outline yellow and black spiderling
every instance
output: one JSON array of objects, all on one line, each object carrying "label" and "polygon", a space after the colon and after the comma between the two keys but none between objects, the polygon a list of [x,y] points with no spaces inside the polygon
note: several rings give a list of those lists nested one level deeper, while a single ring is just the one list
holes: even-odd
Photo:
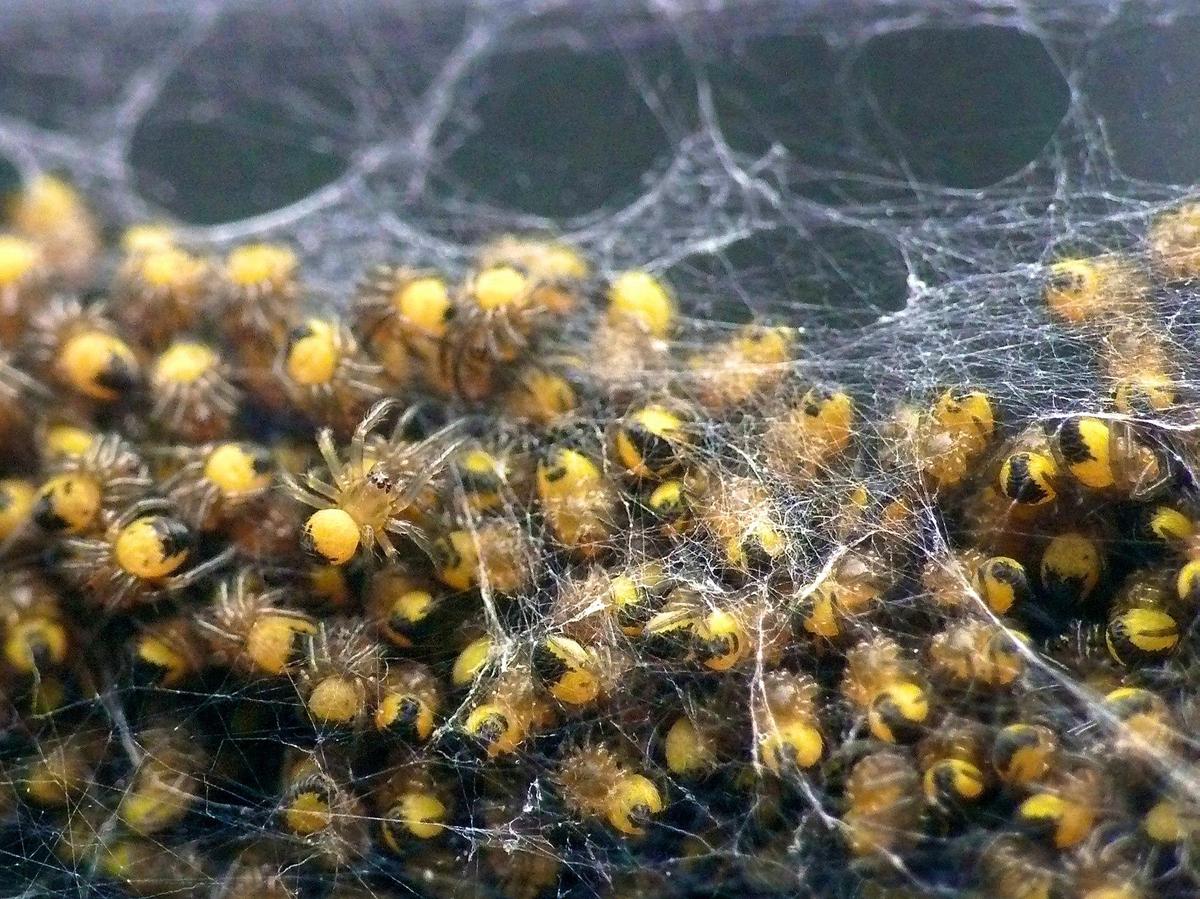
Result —
[{"label": "yellow and black spiderling", "polygon": [[[684,781],[697,781],[711,775],[720,768],[731,728],[721,718],[719,703],[714,699],[707,702],[685,701],[684,711],[667,726],[661,738],[661,755],[671,775]],[[768,746],[768,752],[774,747]]]},{"label": "yellow and black spiderling", "polygon": [[12,787],[22,801],[36,808],[61,808],[83,796],[91,785],[95,768],[104,756],[108,733],[94,726],[84,725],[64,733],[46,735],[41,742],[27,753],[19,756],[12,764]]},{"label": "yellow and black spiderling", "polygon": [[643,651],[677,665],[698,665],[713,672],[727,672],[746,664],[757,645],[748,620],[755,621],[756,607],[752,604],[739,606],[687,586],[678,586],[667,596],[663,609],[647,621],[638,636]]},{"label": "yellow and black spiderling", "polygon": [[1175,583],[1176,594],[1179,600],[1185,607],[1195,609],[1200,607],[1200,580],[1200,560],[1193,559],[1185,564],[1178,572]]},{"label": "yellow and black spiderling", "polygon": [[184,519],[195,529],[205,532],[235,527],[239,520],[259,524],[257,517],[262,511],[268,493],[275,482],[276,465],[267,448],[247,442],[226,441],[195,447],[180,448],[170,454],[170,464],[178,467],[163,483],[164,491]]},{"label": "yellow and black spiderling", "polygon": [[580,398],[572,381],[566,374],[535,364],[528,364],[515,373],[500,400],[505,415],[510,419],[536,426],[549,427],[565,422],[579,407]]},{"label": "yellow and black spiderling", "polygon": [[702,524],[723,569],[734,578],[750,579],[769,576],[782,571],[787,564],[791,541],[780,520],[778,505],[767,486],[752,478],[740,477],[718,478],[699,476],[699,485],[694,494],[697,519]]},{"label": "yellow and black spiderling", "polygon": [[1177,737],[1177,725],[1169,707],[1163,698],[1151,689],[1135,687],[1122,687],[1106,693],[1101,710],[1117,721],[1111,744],[1112,751],[1118,756],[1151,757],[1172,750]]},{"label": "yellow and black spiderling", "polygon": [[152,361],[149,377],[149,388],[154,398],[152,412],[154,419],[169,436],[195,443],[221,438],[229,432],[241,400],[241,393],[235,385],[233,370],[210,345],[194,341],[180,340],[170,344]]},{"label": "yellow and black spiderling", "polygon": [[477,588],[504,595],[515,594],[529,583],[536,567],[535,549],[519,525],[499,519],[482,521],[475,529],[455,529],[434,540],[428,550],[435,574],[441,583],[455,590],[464,591]]},{"label": "yellow and black spiderling", "polygon": [[555,779],[566,804],[586,819],[599,819],[620,833],[632,837],[643,836],[656,815],[662,812],[666,804],[657,785],[622,759],[618,752],[605,745],[591,745],[567,752],[560,760]]},{"label": "yellow and black spiderling", "polygon": [[509,363],[524,351],[547,310],[538,303],[535,296],[536,278],[522,267],[505,261],[484,265],[469,274],[456,300],[452,326],[449,331],[447,345],[456,353],[467,353]]},{"label": "yellow and black spiderling", "polygon": [[840,641],[848,635],[856,634],[860,625],[868,621],[893,583],[895,575],[883,558],[876,552],[868,550],[861,552],[852,551],[839,558],[827,574],[818,580],[810,594],[797,603],[794,609],[798,630],[824,640]]},{"label": "yellow and black spiderling", "polygon": [[133,639],[129,648],[135,682],[145,685],[151,685],[161,688],[177,688],[201,672],[207,664],[204,641],[191,616],[180,615],[158,621],[146,626]]},{"label": "yellow and black spiderling", "polygon": [[1134,607],[1118,613],[1109,620],[1106,631],[1106,643],[1113,658],[1121,664],[1126,665],[1158,661],[1168,657],[1180,642],[1182,628],[1172,615],[1160,609]]},{"label": "yellow and black spiderling", "polygon": [[1045,725],[1018,722],[1001,728],[995,735],[991,755],[991,763],[998,777],[1007,785],[1020,788],[1029,786],[1044,777],[1051,768],[1060,743],[1054,732]]},{"label": "yellow and black spiderling", "polygon": [[933,673],[957,689],[969,691],[1006,690],[1024,674],[1030,637],[1014,627],[987,620],[967,619],[952,624],[934,635],[928,644],[928,656]]},{"label": "yellow and black spiderling", "polygon": [[208,261],[175,244],[170,234],[155,235],[144,232],[126,240],[126,251],[114,282],[114,312],[125,332],[148,348],[161,348],[178,335],[193,329],[202,315],[211,276]]},{"label": "yellow and black spiderling", "polygon": [[1045,285],[1045,300],[1051,312],[1060,320],[1069,326],[1078,327],[1100,320],[1106,315],[1117,317],[1127,314],[1141,303],[1147,288],[1147,283],[1130,258],[1114,253],[1087,258],[1079,257],[1062,259],[1051,266]]},{"label": "yellow and black spiderling", "polygon": [[842,694],[866,717],[869,730],[878,739],[887,743],[907,743],[915,741],[924,731],[931,714],[931,696],[927,686],[921,682],[921,677],[914,660],[894,641],[884,636],[863,640],[847,652],[847,663],[842,684]]},{"label": "yellow and black spiderling", "polygon": [[8,217],[13,233],[36,244],[53,278],[69,289],[78,289],[89,281],[94,271],[101,248],[100,224],[80,190],[59,175],[40,172],[24,183],[9,204]]},{"label": "yellow and black spiderling", "polygon": [[536,489],[543,513],[557,541],[584,558],[595,558],[609,549],[609,539],[617,526],[619,504],[616,486],[605,473],[601,461],[570,445],[554,444],[547,448],[538,462],[536,470]]},{"label": "yellow and black spiderling", "polygon": [[364,610],[368,621],[372,622],[382,637],[394,646],[407,649],[432,639],[446,604],[444,591],[428,580],[403,567],[387,566],[373,572],[366,587],[366,605]]},{"label": "yellow and black spiderling", "polygon": [[1014,503],[1029,506],[1040,506],[1054,500],[1058,492],[1054,482],[1059,469],[1050,456],[1038,452],[1021,451],[1010,456],[1004,461],[999,474],[1000,492]]},{"label": "yellow and black spiderling", "polygon": [[299,292],[298,273],[300,262],[295,252],[290,247],[280,244],[260,243],[237,246],[227,254],[220,269],[220,279],[225,292],[226,306],[222,311],[230,314],[231,318],[221,320],[227,327],[266,337],[282,337],[282,325],[289,320]]},{"label": "yellow and black spiderling", "polygon": [[32,514],[34,521],[46,531],[57,534],[78,535],[99,529],[102,511],[120,509],[147,494],[153,485],[147,465],[134,446],[117,434],[94,435],[80,452],[65,456],[47,466],[52,476],[39,487]]},{"label": "yellow and black spiderling", "polygon": [[239,381],[250,396],[270,409],[281,410],[286,406],[287,399],[282,389],[275,367],[289,331],[298,321],[301,290],[300,260],[291,248],[281,244],[259,243],[236,246],[215,266],[217,299],[213,319],[239,373]]},{"label": "yellow and black spiderling", "polygon": [[134,739],[142,751],[141,760],[133,774],[117,808],[117,813],[121,821],[130,831],[142,835],[156,834],[178,824],[200,798],[203,771],[208,761],[205,751],[187,724],[167,720],[136,734]]},{"label": "yellow and black spiderling", "polygon": [[500,371],[525,357],[552,317],[552,310],[541,302],[549,295],[540,293],[538,277],[522,265],[509,262],[495,262],[482,265],[468,273],[461,285],[452,293],[447,325],[440,339],[432,387],[436,392],[477,404],[493,396],[500,382]]},{"label": "yellow and black spiderling", "polygon": [[650,404],[633,411],[618,422],[613,439],[613,452],[620,465],[633,477],[658,480],[675,472],[683,466],[682,450],[690,440],[687,423],[680,415],[662,405]]},{"label": "yellow and black spiderling", "polygon": [[625,636],[636,637],[642,634],[647,623],[661,608],[673,584],[665,574],[661,563],[652,560],[629,566],[612,577],[607,586],[607,603],[619,628]]},{"label": "yellow and black spiderling", "polygon": [[366,820],[366,805],[350,787],[350,778],[344,758],[315,752],[293,752],[285,759],[277,814],[278,828],[283,835],[303,846],[322,867],[337,870],[365,854],[369,848],[369,835]]},{"label": "yellow and black spiderling", "polygon": [[573,705],[583,705],[595,700],[602,688],[596,669],[600,663],[593,653],[570,638],[552,635],[536,643],[532,651],[531,670],[547,691],[558,700]]},{"label": "yellow and black spiderling", "polygon": [[397,758],[393,773],[374,790],[372,797],[379,818],[378,839],[391,852],[402,856],[415,847],[446,835],[449,830],[454,800],[445,783],[439,781],[434,767]]},{"label": "yellow and black spiderling", "polygon": [[607,312],[609,320],[615,324],[636,328],[656,338],[667,337],[673,326],[676,313],[676,302],[667,286],[651,274],[643,271],[627,271],[618,274],[611,279],[607,292],[608,307]]},{"label": "yellow and black spiderling", "polygon": [[778,418],[772,417],[763,436],[766,462],[772,472],[797,487],[803,487],[827,470],[848,448],[854,435],[855,403],[848,393],[830,388],[814,387],[805,393],[796,406],[787,409]]},{"label": "yellow and black spiderling", "polygon": [[296,689],[305,711],[315,727],[363,729],[377,712],[380,699],[379,682],[385,671],[382,649],[362,623],[349,620],[321,621],[314,633],[302,636],[303,658],[297,669]]},{"label": "yellow and black spiderling", "polygon": [[566,243],[550,238],[509,234],[493,239],[481,247],[476,257],[477,268],[485,269],[503,265],[509,265],[526,273],[534,282],[534,299],[537,304],[556,314],[568,314],[573,311],[585,282],[591,273],[591,265],[585,256],[576,248]]},{"label": "yellow and black spiderling", "polygon": [[923,739],[917,749],[918,761],[923,771],[922,788],[927,803],[941,813],[952,814],[984,799],[991,785],[986,762],[986,727],[969,719],[952,718],[942,722],[938,729]]},{"label": "yellow and black spiderling", "polygon": [[399,404],[394,400],[383,400],[375,404],[354,430],[345,459],[339,454],[331,429],[320,430],[317,443],[328,472],[324,477],[310,470],[301,479],[286,473],[283,482],[288,493],[298,501],[317,509],[306,520],[302,534],[303,548],[322,560],[339,566],[350,562],[362,549],[392,558],[398,554],[393,537],[405,537],[427,545],[431,541],[421,528],[403,517],[456,449],[453,424],[413,444],[401,439],[399,432],[404,422],[403,415],[391,434],[378,446],[373,439],[375,432]]},{"label": "yellow and black spiderling", "polygon": [[359,347],[356,340],[343,322],[330,318],[309,318],[290,329],[283,348],[280,366],[282,384],[295,405],[305,412],[315,421],[340,433],[351,433],[374,402],[383,396],[379,367]]},{"label": "yellow and black spiderling", "polygon": [[107,403],[130,399],[142,382],[143,363],[134,347],[122,338],[103,307],[96,304],[85,306],[77,299],[59,297],[38,312],[30,326],[29,355],[36,369],[54,379],[68,394],[85,401]]},{"label": "yellow and black spiderling", "polygon": [[117,537],[114,551],[118,564],[133,575],[145,578],[162,578],[174,572],[185,559],[192,538],[187,528],[178,521],[164,516],[148,516],[136,519],[124,527]]},{"label": "yellow and black spiderling", "polygon": [[234,576],[219,582],[209,604],[196,618],[197,633],[204,641],[212,663],[226,667],[240,675],[253,678],[280,676],[300,666],[306,647],[304,638],[316,634],[317,621],[302,610],[288,605],[288,594],[284,589],[267,587],[250,569],[242,569]]},{"label": "yellow and black spiderling", "polygon": [[923,806],[921,778],[912,761],[905,755],[894,750],[882,749],[866,755],[854,763],[845,781],[842,836],[851,854],[858,857],[885,856],[889,853],[903,849],[917,838],[919,831],[917,826]]},{"label": "yellow and black spiderling", "polygon": [[1040,562],[1039,573],[1042,590],[1047,596],[1060,603],[1078,603],[1087,599],[1099,584],[1104,573],[1105,563],[1099,543],[1092,535],[1078,531],[1067,531],[1053,536],[1046,545]]},{"label": "yellow and black spiderling", "polygon": [[910,436],[916,443],[917,460],[924,477],[936,490],[958,487],[972,472],[973,468],[988,447],[995,432],[997,413],[992,398],[982,391],[950,388],[946,390],[935,399],[928,412],[915,421],[915,433]]},{"label": "yellow and black spiderling", "polygon": [[450,466],[453,475],[461,486],[464,500],[471,510],[478,514],[494,511],[502,507],[508,499],[508,466],[503,458],[479,446],[466,448],[455,457]]},{"label": "yellow and black spiderling", "polygon": [[503,668],[481,691],[479,700],[468,707],[458,726],[463,734],[475,742],[489,759],[511,755],[518,751],[522,744],[553,721],[553,708],[537,691],[530,671],[524,665],[510,665]]},{"label": "yellow and black spiderling", "polygon": [[1155,450],[1141,441],[1127,423],[1085,416],[1066,418],[1055,433],[1054,446],[1066,470],[1078,483],[1091,490],[1112,490],[1136,500],[1145,500],[1164,486],[1168,477],[1166,463]]},{"label": "yellow and black spiderling", "polygon": [[441,710],[441,688],[433,672],[425,665],[414,661],[397,662],[385,662],[373,699],[374,711],[372,724],[376,730],[411,743],[422,743],[430,739]]},{"label": "yellow and black spiderling", "polygon": [[643,506],[655,524],[671,537],[682,537],[694,524],[693,513],[693,498],[690,494],[688,486],[682,479],[671,479],[658,484],[644,501]]},{"label": "yellow and black spiderling", "polygon": [[75,533],[83,532],[98,518],[101,504],[100,491],[93,482],[67,476],[56,476],[39,489],[33,516],[39,526],[49,531]]},{"label": "yellow and black spiderling", "polygon": [[389,378],[397,384],[409,384],[436,360],[454,314],[449,288],[444,278],[437,272],[390,266],[380,266],[367,273],[359,286],[352,312],[353,329],[362,343],[381,365]]},{"label": "yellow and black spiderling", "polygon": [[688,362],[688,390],[702,408],[713,414],[724,415],[760,399],[779,386],[787,375],[794,350],[794,332],[788,328],[750,324],[742,327],[707,351],[694,355]]},{"label": "yellow and black spiderling", "polygon": [[465,645],[455,658],[451,671],[450,683],[455,688],[467,687],[477,680],[497,658],[498,654],[496,645],[490,636],[482,636],[474,639]]},{"label": "yellow and black spiderling", "polygon": [[0,341],[7,347],[13,346],[26,327],[31,314],[40,302],[44,302],[47,290],[45,262],[42,252],[35,242],[17,235],[0,233]]},{"label": "yellow and black spiderling", "polygon": [[0,580],[0,638],[3,642],[3,664],[19,677],[48,677],[66,664],[69,654],[76,648],[77,636],[72,633],[72,626],[63,606],[61,592],[38,571],[24,568],[7,571]]},{"label": "yellow and black spiderling", "polygon": [[1016,828],[1037,842],[1057,850],[1069,849],[1082,843],[1093,830],[1101,816],[1110,787],[1102,772],[1091,761],[1076,758],[1064,761],[1061,768],[1056,769],[1021,802],[1014,814]]},{"label": "yellow and black spiderling", "polygon": [[751,711],[755,733],[759,735],[756,749],[758,762],[774,775],[785,776],[815,766],[825,753],[825,742],[817,717],[818,686],[811,678],[782,671],[772,671],[764,675],[761,691],[752,697]]},{"label": "yellow and black spiderling", "polygon": [[1023,565],[1017,560],[1007,557],[998,556],[985,560],[978,568],[975,575],[975,588],[989,609],[998,615],[1008,614],[1019,603],[1028,601],[1031,591],[1028,575]]},{"label": "yellow and black spiderling", "polygon": [[1195,522],[1188,512],[1167,504],[1160,504],[1146,507],[1140,511],[1138,525],[1142,536],[1155,545],[1176,548],[1186,547],[1196,532]]},{"label": "yellow and black spiderling", "polygon": [[161,599],[168,593],[182,589],[200,580],[223,561],[219,556],[189,569],[185,568],[194,551],[194,535],[184,522],[163,512],[163,502],[151,499],[138,502],[118,514],[109,514],[101,532],[94,535],[71,537],[63,541],[64,556],[61,566],[62,574],[80,589],[86,600],[105,611],[119,611]]}]

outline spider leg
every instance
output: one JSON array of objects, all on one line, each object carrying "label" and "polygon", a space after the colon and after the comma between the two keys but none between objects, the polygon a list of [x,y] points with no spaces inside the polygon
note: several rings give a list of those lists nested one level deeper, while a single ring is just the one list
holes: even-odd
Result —
[{"label": "spider leg", "polygon": [[236,551],[234,547],[228,547],[220,553],[203,563],[181,574],[167,579],[164,586],[171,591],[185,588],[232,562],[236,556]]},{"label": "spider leg", "polygon": [[394,560],[399,555],[396,549],[388,534],[386,529],[374,535],[376,543],[380,548],[385,556],[389,561]]},{"label": "spider leg", "polygon": [[399,441],[400,436],[414,420],[420,410],[419,404],[413,403],[408,406],[398,418],[395,426],[392,432],[392,442]]},{"label": "spider leg", "polygon": [[147,479],[135,476],[126,477],[112,478],[107,482],[108,488],[144,487],[148,485]]},{"label": "spider leg", "polygon": [[361,471],[364,465],[366,441],[372,431],[384,420],[394,407],[399,404],[399,400],[393,397],[379,400],[368,411],[358,424],[353,433],[350,444],[349,455],[350,464]]},{"label": "spider leg", "polygon": [[115,522],[117,527],[123,527],[139,517],[149,512],[170,510],[171,506],[169,501],[160,497],[149,497],[138,501],[128,508]]},{"label": "spider leg", "polygon": [[460,432],[464,429],[462,419],[457,419],[440,428],[422,439],[415,449],[416,452],[422,452],[439,443],[453,438],[457,441],[454,446],[456,450],[461,444]]},{"label": "spider leg", "polygon": [[387,531],[398,536],[404,537],[416,545],[427,555],[432,556],[433,543],[421,528],[409,522],[399,519],[389,519],[387,526]]},{"label": "spider leg", "polygon": [[205,521],[216,503],[216,491],[212,489],[202,490],[197,500],[196,506],[194,510],[194,520],[197,527]]},{"label": "spider leg", "polygon": [[[503,338],[512,350],[518,351],[527,346],[528,341],[525,333],[518,329],[512,316],[502,315],[497,317],[498,325],[496,331],[502,332]],[[493,353],[496,358],[503,358],[508,355],[504,348],[497,345]],[[493,341],[496,341],[495,332],[493,332]]]},{"label": "spider leg", "polygon": [[310,480],[307,485],[302,483],[290,473],[285,472],[281,474],[282,485],[286,493],[294,499],[308,506],[320,509],[328,507],[330,503],[335,503],[335,496],[332,490],[315,478]]},{"label": "spider leg", "polygon": [[[347,386],[351,387],[354,391],[367,395],[380,392],[378,386],[370,381],[361,379],[357,377],[352,377],[347,380]],[[368,370],[361,373],[367,375],[372,373]]]},{"label": "spider leg", "polygon": [[455,395],[464,396],[463,363],[463,356],[467,351],[459,340],[453,347],[453,358],[450,357],[451,343],[443,343],[442,366],[444,370],[448,361],[451,374]]},{"label": "spider leg", "polygon": [[407,508],[429,483],[433,476],[443,468],[450,457],[462,446],[463,440],[459,439],[448,444],[433,459],[426,462],[421,472],[407,479],[408,483],[404,490],[394,497],[394,501],[397,509]]},{"label": "spider leg", "polygon": [[[338,454],[332,430],[328,428],[322,428],[317,434],[317,445],[320,453],[329,470],[331,478],[336,482],[341,478],[344,468]],[[353,463],[353,444],[351,452]]]}]

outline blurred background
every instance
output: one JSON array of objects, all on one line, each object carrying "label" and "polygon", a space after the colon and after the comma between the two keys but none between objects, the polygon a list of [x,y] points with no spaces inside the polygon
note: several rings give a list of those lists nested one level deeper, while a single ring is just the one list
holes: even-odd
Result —
[{"label": "blurred background", "polygon": [[[93,177],[124,180],[142,203],[196,224],[221,224],[285,206],[342,177],[366,149],[401,152],[417,131],[426,143],[431,195],[567,222],[631,202],[690,134],[715,126],[733,151],[759,156],[776,146],[801,165],[975,190],[1018,175],[1070,128],[1072,112],[1104,128],[1100,150],[1129,178],[1189,184],[1200,175],[1195,136],[1200,106],[1200,13],[1188,16],[1188,3],[1070,2],[1022,4],[821,2],[704,4],[339,2],[32,3],[6,2],[0,32],[0,148],[8,181],[41,150],[44,163],[94,169]],[[129,169],[118,172],[107,154],[115,148]]]}]

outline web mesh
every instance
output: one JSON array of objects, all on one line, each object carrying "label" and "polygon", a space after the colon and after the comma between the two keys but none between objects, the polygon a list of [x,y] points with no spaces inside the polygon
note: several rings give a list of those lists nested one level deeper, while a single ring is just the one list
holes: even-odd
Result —
[{"label": "web mesh", "polygon": [[[1195,272],[1170,269],[1179,248],[1151,240],[1152,224],[1193,197],[1195,118],[1187,50],[1199,27],[1180,2],[913,3],[496,3],[422,11],[405,4],[124,3],[107,9],[13,3],[0,12],[0,150],[18,181],[58,171],[79,187],[113,235],[134,223],[171,219],[188,248],[218,254],[250,241],[284,242],[298,249],[309,307],[350,313],[357,281],[378,263],[465,275],[481,245],[499,233],[553,233],[594,263],[597,286],[624,269],[647,270],[670,284],[684,315],[665,342],[605,346],[601,298],[542,336],[538,358],[561,361],[589,389],[570,438],[595,451],[612,444],[616,416],[652,400],[684,410],[698,526],[670,537],[648,519],[649,492],[605,465],[614,486],[603,566],[611,575],[653,557],[711,644],[687,652],[597,621],[595,570],[563,550],[553,520],[513,482],[500,491],[499,511],[471,509],[465,477],[450,482],[456,523],[477,552],[500,531],[516,548],[519,589],[504,589],[502,565],[486,566],[480,588],[453,594],[452,624],[417,647],[387,651],[394,671],[410,658],[431,664],[446,694],[427,741],[362,741],[313,724],[289,678],[261,681],[218,669],[171,687],[136,686],[115,646],[136,630],[118,615],[85,653],[92,676],[59,711],[12,722],[6,753],[5,895],[369,895],[502,896],[877,895],[1134,896],[1195,894],[1194,591],[1142,601],[1134,588],[1187,570],[1191,539],[1154,530],[1153,511],[1194,515]],[[1143,499],[1140,480],[1088,490],[1060,470],[1051,511],[1014,511],[992,488],[1010,454],[1025,448],[1061,463],[1055,427],[1081,411],[1111,422],[1115,453],[1150,445],[1171,483]],[[529,687],[535,649],[553,635],[584,645],[606,689],[580,710]],[[791,436],[786,424],[813,386],[853,398],[851,444],[812,459],[813,433]],[[1113,618],[1126,608],[1168,610],[1180,632],[1167,661],[1104,646]],[[1100,313],[1073,323],[1047,308],[1046,287],[1056,260],[1101,257],[1080,275],[1099,278]],[[528,740],[493,759],[463,733],[474,711],[498,695],[530,719]],[[530,459],[555,440],[492,418],[488,404],[435,403],[434,418],[465,414],[488,446]],[[47,810],[27,800],[31,763],[59,753],[85,764],[88,789]],[[1053,735],[1052,763],[1025,783],[1006,775],[1000,729],[1019,722]],[[949,388],[986,393],[998,424],[979,447],[937,418],[937,400]],[[653,782],[665,807],[644,836],[630,837],[606,819],[633,771]],[[399,789],[439,799],[445,819],[428,834],[385,835],[394,814],[378,798]],[[156,762],[164,789],[146,795],[182,819],[133,841],[120,809]],[[727,370],[746,322],[792,328],[786,359]],[[986,603],[980,563],[997,556],[1021,561],[1032,585],[1011,612]],[[760,745],[794,722],[812,722],[824,740],[818,764],[778,763]],[[902,739],[876,701],[896,683],[919,685],[933,711]],[[730,576],[729,542],[778,539],[766,570]],[[472,637],[493,642],[480,679],[450,688],[451,664]],[[945,759],[974,765],[985,798],[969,803],[933,775]],[[672,761],[668,741],[682,720],[711,752],[695,772]],[[722,673],[713,662],[714,609],[734,619],[738,658]],[[1114,400],[1114,388],[1162,370],[1175,396]],[[286,818],[300,782],[331,809]],[[359,617],[371,574],[352,567],[349,610]],[[802,699],[779,700],[779,671],[793,676]],[[862,660],[887,639],[903,661]],[[158,610],[202,615],[207,597]],[[1089,591],[1088,546],[1104,560]],[[960,459],[963,477],[930,475]]]}]

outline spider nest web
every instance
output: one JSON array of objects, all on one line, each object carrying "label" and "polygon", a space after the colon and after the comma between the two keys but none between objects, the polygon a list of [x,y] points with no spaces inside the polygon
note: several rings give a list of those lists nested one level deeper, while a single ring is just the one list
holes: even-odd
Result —
[{"label": "spider nest web", "polygon": [[[702,609],[738,608],[745,650],[728,671],[657,652],[611,625],[603,638],[604,698],[575,710],[544,697],[546,724],[495,759],[463,737],[463,725],[497,680],[526,677],[533,647],[557,628],[581,642],[596,615],[585,562],[561,549],[545,514],[509,490],[489,518],[467,510],[463,531],[481,541],[490,521],[522,536],[528,576],[511,596],[490,581],[453,595],[455,623],[434,642],[389,655],[428,662],[443,680],[469,639],[486,635],[494,647],[482,680],[446,690],[432,737],[416,746],[363,748],[304,719],[288,682],[266,686],[221,672],[172,688],[136,686],[104,647],[88,648],[96,683],[5,746],[7,772],[73,742],[86,744],[89,790],[50,812],[6,801],[4,896],[328,896],[1057,895],[1099,897],[1195,894],[1195,639],[1185,612],[1171,657],[1129,666],[1107,654],[1102,632],[1128,583],[1184,568],[1187,550],[1151,546],[1140,524],[1148,508],[1195,510],[1196,282],[1163,272],[1152,224],[1192,198],[1196,115],[1171,68],[1200,27],[1181,2],[969,3],[481,3],[423,11],[404,3],[278,5],[213,1],[84,8],[16,3],[0,11],[0,148],[16,183],[57,171],[76,184],[112,235],[137,222],[174,220],[179,241],[214,255],[246,242],[284,242],[298,250],[309,307],[345,312],[364,271],[387,262],[463,276],[480,245],[500,233],[549,234],[579,249],[602,283],[620,270],[645,270],[669,285],[681,309],[659,367],[586,363],[580,378],[604,383],[607,400],[581,408],[573,427],[595,449],[610,447],[616,417],[645,402],[676,403],[690,423],[688,465],[704,470],[712,517],[743,523],[765,514],[783,547],[766,572],[729,576],[719,527],[648,537],[644,493],[623,481],[609,452],[602,473],[615,483],[603,569],[654,556],[670,578],[703,595]],[[977,501],[1028,424],[1056,425],[1080,412],[1134,425],[1170,461],[1170,489],[1145,502],[1105,493],[1048,518],[1006,524],[1021,540],[987,539]],[[932,712],[913,738],[883,741],[843,685],[849,649],[886,637],[910,666],[889,681],[922,681]],[[924,449],[897,409],[925,416],[948,388],[984,393],[996,417],[988,448],[971,454],[961,490],[931,486]],[[855,406],[849,446],[789,479],[773,430],[812,388],[845,392]],[[1044,289],[1058,259],[1113,258],[1138,284],[1136,300],[1072,325],[1048,310]],[[821,761],[778,774],[757,749],[776,713],[763,705],[779,670],[813,684]],[[174,825],[129,844],[125,884],[86,847],[116,845],[126,828],[115,809],[154,759],[187,813]],[[722,374],[744,323],[790,328],[787,358],[738,403],[705,401],[706,377]],[[374,792],[408,770],[432,778],[447,812],[434,831],[389,849]],[[1115,333],[1127,324],[1171,371],[1176,401],[1130,411],[1113,406]],[[283,834],[279,766],[284,755],[317,761],[338,845]],[[822,588],[857,557],[884,568],[879,603],[829,635],[812,621]],[[1105,563],[1087,598],[1058,608],[1043,557],[1054,535],[1082,532]],[[1007,783],[994,759],[1000,729],[1020,722],[1048,729],[1058,746],[1049,770],[1029,784]],[[1012,545],[1033,586],[1011,615],[984,607],[974,569]],[[642,836],[609,825],[607,798],[631,771],[653,781],[664,807]],[[966,626],[991,629],[988,643],[967,643],[969,660],[1003,656],[1015,673],[939,671],[933,644]],[[930,798],[925,774],[942,758],[970,760],[984,781],[981,801],[961,804]],[[584,354],[604,311],[600,288],[582,313],[535,348],[547,360]],[[1130,736],[1129,715],[1105,695],[1128,686],[1150,691],[1166,706],[1149,745]],[[700,773],[674,770],[665,743],[680,719],[712,738],[714,760]],[[1087,807],[1087,833],[1073,841],[1021,810],[1039,795]],[[504,426],[505,446],[541,451],[553,440]],[[443,418],[468,413],[475,429],[493,410],[444,403]],[[347,606],[357,615],[368,574],[354,567]],[[82,849],[63,858],[64,832]],[[572,589],[586,601],[561,611]]]}]

